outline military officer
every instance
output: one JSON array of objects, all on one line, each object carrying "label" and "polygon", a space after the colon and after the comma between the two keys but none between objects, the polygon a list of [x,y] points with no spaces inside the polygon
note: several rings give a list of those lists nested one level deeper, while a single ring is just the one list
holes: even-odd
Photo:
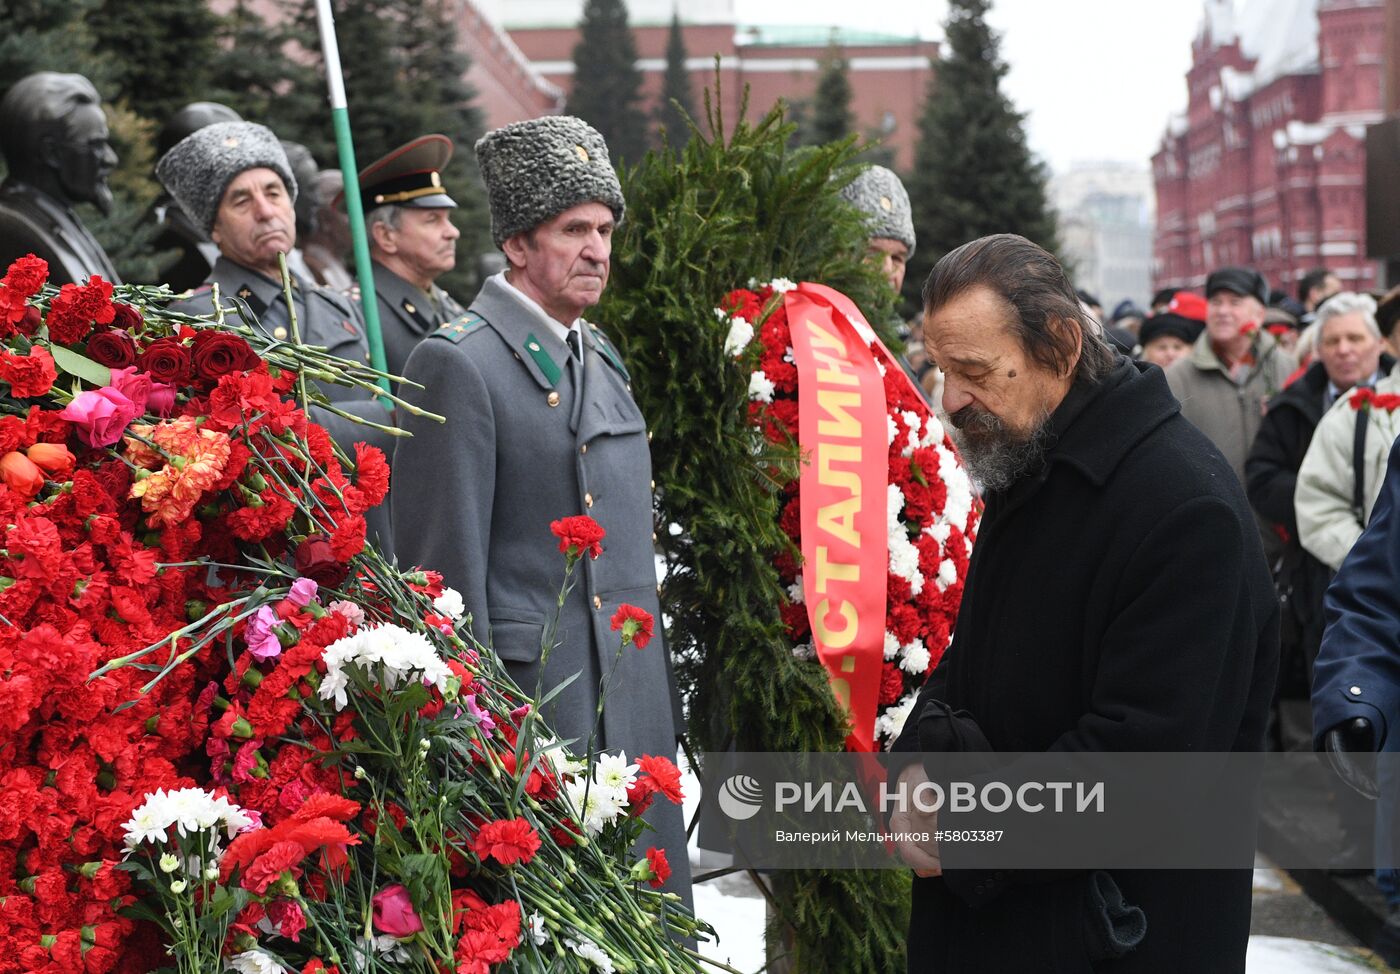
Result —
[{"label": "military officer", "polygon": [[[200,288],[170,305],[170,310],[202,316],[213,312],[212,286],[218,283],[221,299],[241,299],[270,337],[290,341],[290,321],[281,283],[278,256],[290,253],[296,242],[294,204],[298,188],[281,142],[266,127],[242,120],[205,125],[179,142],[159,160],[156,175],[191,220],[218,246],[220,255]],[[359,309],[346,297],[291,274],[293,300],[302,343],[323,346],[338,357],[368,363],[370,357]],[[348,453],[356,441],[371,443],[392,455],[392,437],[314,406],[311,414]],[[318,382],[319,389],[341,410],[386,426],[390,416],[365,390]],[[371,534],[388,550],[388,514],[381,508],[367,514]]]},{"label": "military officer", "polygon": [[453,153],[453,143],[445,135],[425,135],[393,150],[360,172],[359,180],[388,371],[400,376],[410,353],[422,337],[465,314],[465,308],[433,282],[455,266],[458,230],[449,219],[457,205],[442,186],[441,173]]},{"label": "military officer", "polygon": [[[678,707],[661,630],[653,553],[653,510],[648,435],[623,362],[601,329],[580,317],[601,298],[608,279],[612,232],[624,213],[624,199],[601,134],[576,117],[554,116],[515,123],[489,133],[475,146],[490,203],[493,238],[506,257],[507,269],[487,279],[465,316],[436,331],[413,350],[405,375],[425,388],[407,395],[448,418],[446,425],[405,421],[413,436],[398,443],[394,461],[394,529],[399,563],[435,567],[463,596],[477,640],[492,647],[522,689],[547,691],[578,675],[542,712],[557,733],[582,754],[593,732],[600,680],[610,674],[596,745],[628,756],[677,754]],[[560,614],[559,641],[541,671],[542,640],[555,613],[565,565],[549,528],[553,519],[588,514],[605,528],[604,553],[595,561],[585,559]],[[670,887],[689,897],[689,870],[680,808],[659,801],[648,814],[674,870]],[[642,607],[657,619],[657,637],[643,652],[620,647],[609,620],[623,602]]]}]

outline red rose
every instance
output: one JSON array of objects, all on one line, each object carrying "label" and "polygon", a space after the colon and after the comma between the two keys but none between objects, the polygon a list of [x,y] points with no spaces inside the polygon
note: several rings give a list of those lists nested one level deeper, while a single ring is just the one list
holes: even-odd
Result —
[{"label": "red rose", "polygon": [[188,382],[191,376],[191,360],[189,351],[177,338],[165,337],[154,341],[141,354],[139,360],[139,368],[158,382],[175,384],[179,385]]},{"label": "red rose", "polygon": [[235,372],[243,372],[256,367],[261,360],[241,336],[205,329],[196,334],[193,341],[192,361],[195,373],[199,378],[212,382],[224,375]]},{"label": "red rose", "polygon": [[611,619],[611,630],[622,632],[622,645],[633,644],[637,650],[644,649],[654,635],[654,621],[651,613],[638,607],[625,603],[620,605]]},{"label": "red rose", "polygon": [[42,395],[50,389],[57,377],[54,361],[48,350],[35,346],[27,356],[14,355],[7,352],[0,352],[0,380],[9,384],[11,395],[18,398],[24,398]]},{"label": "red rose", "polygon": [[423,923],[415,911],[407,889],[400,884],[394,884],[386,887],[372,897],[373,925],[380,932],[396,938],[406,938],[424,929]]},{"label": "red rose", "polygon": [[114,302],[115,313],[113,323],[114,327],[129,332],[139,329],[144,323],[143,317],[137,309],[129,304]]},{"label": "red rose", "polygon": [[525,818],[518,818],[510,820],[498,820],[483,825],[474,839],[473,850],[482,861],[492,857],[503,865],[510,866],[517,862],[528,864],[542,844],[538,834]]},{"label": "red rose", "polygon": [[137,358],[137,349],[134,339],[125,331],[111,329],[97,333],[89,338],[87,344],[87,355],[100,364],[110,368],[119,369],[135,365]]},{"label": "red rose", "polygon": [[581,558],[586,554],[595,559],[601,555],[602,551],[601,541],[605,535],[604,529],[593,519],[585,514],[563,518],[550,523],[551,531],[560,539],[559,550],[571,560]]},{"label": "red rose", "polygon": [[298,575],[315,580],[321,587],[334,588],[342,584],[348,574],[348,567],[335,558],[331,540],[322,533],[308,537],[297,546],[294,556],[294,566]]}]

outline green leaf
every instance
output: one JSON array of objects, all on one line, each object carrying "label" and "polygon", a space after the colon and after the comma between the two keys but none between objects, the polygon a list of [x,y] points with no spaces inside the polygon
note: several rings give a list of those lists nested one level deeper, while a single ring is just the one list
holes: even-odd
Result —
[{"label": "green leaf", "polygon": [[70,375],[84,380],[98,387],[102,387],[111,383],[111,370],[80,354],[60,345],[52,344],[48,347],[57,368]]}]

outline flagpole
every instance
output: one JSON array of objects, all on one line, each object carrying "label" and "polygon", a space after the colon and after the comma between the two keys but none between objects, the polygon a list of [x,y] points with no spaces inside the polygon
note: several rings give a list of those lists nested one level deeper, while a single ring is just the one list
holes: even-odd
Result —
[{"label": "flagpole", "polygon": [[[316,0],[318,27],[326,72],[330,107],[344,186],[344,195],[363,312],[373,368],[382,372],[387,370],[361,197],[358,191],[358,171],[356,166],[340,59],[330,0]],[[377,382],[385,392],[389,391],[388,379],[380,378]],[[392,410],[392,402],[386,398],[380,398],[386,410]]]}]

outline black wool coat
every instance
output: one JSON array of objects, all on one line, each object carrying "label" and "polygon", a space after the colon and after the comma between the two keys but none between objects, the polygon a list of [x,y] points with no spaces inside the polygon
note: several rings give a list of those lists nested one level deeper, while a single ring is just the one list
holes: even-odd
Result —
[{"label": "black wool coat", "polygon": [[[955,638],[916,703],[895,751],[920,751],[920,716],[949,707],[974,719],[992,750],[1004,752],[1171,751],[1216,752],[1261,750],[1278,663],[1278,609],[1254,519],[1236,475],[1212,443],[1184,418],[1159,369],[1120,357],[1113,371],[1097,385],[1076,384],[1051,419],[1056,438],[1042,470],[989,497],[970,565]],[[1084,928],[1089,872],[979,872],[950,870],[940,877],[914,880],[908,970],[933,974],[1004,974],[1101,971],[1125,974],[1243,973],[1251,907],[1251,871],[1115,870],[1112,875],[1127,902],[1146,914],[1146,935],[1121,959],[1098,959]]]}]

